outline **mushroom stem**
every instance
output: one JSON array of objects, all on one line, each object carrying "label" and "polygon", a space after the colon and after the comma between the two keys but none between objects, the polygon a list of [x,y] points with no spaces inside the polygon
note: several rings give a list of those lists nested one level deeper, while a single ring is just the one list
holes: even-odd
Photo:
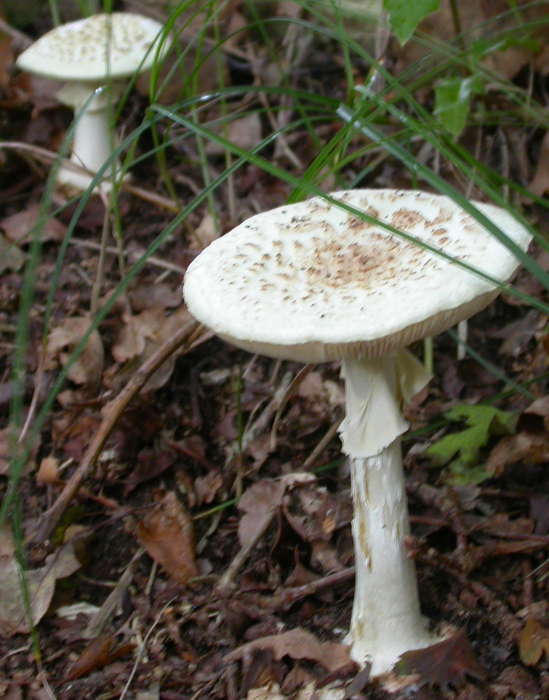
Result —
[{"label": "mushroom stem", "polygon": [[425,623],[421,616],[414,562],[407,556],[404,538],[409,532],[409,526],[401,451],[400,436],[379,454],[372,457],[351,459],[354,512],[353,527],[356,567],[355,593],[351,624],[347,640],[352,645],[351,657],[362,666],[368,661],[372,662],[371,674],[375,676],[390,670],[404,652],[430,645],[434,642],[425,629]]},{"label": "mushroom stem", "polygon": [[[79,82],[75,85],[67,85],[57,94],[60,101],[74,109],[76,122],[70,161],[95,174],[112,155],[112,126],[109,119],[111,111],[119,97],[121,86],[114,82],[110,90]],[[60,184],[83,192],[90,184],[94,176],[61,167],[56,178]],[[118,162],[114,161],[104,174],[105,179],[110,178],[118,166]],[[104,185],[109,189],[109,182]]]},{"label": "mushroom stem", "polygon": [[77,116],[78,121],[75,130],[71,157],[72,161],[92,172],[97,172],[112,155],[111,146],[111,130],[108,117],[108,110],[106,105],[98,110],[86,110]]},{"label": "mushroom stem", "polygon": [[360,665],[371,662],[373,676],[389,671],[403,652],[431,645],[434,641],[427,631],[421,616],[414,563],[407,555],[404,539],[410,531],[402,460],[400,435],[409,427],[399,411],[402,401],[409,399],[423,387],[429,378],[421,364],[407,352],[401,350],[389,357],[366,360],[348,360],[343,362],[342,373],[346,381],[346,415],[341,431],[343,449],[350,457],[354,509],[353,530],[356,566],[355,596],[350,631],[346,641],[352,645],[351,656]]}]

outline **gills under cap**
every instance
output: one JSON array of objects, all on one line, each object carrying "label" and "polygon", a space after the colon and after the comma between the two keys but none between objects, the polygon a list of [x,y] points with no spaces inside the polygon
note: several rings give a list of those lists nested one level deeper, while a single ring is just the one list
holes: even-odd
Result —
[{"label": "gills under cap", "polygon": [[[188,268],[184,286],[185,299],[191,314],[228,341],[247,350],[274,357],[309,362],[327,361],[356,357],[379,357],[428,335],[435,335],[486,307],[497,295],[500,289],[491,282],[387,230],[358,218],[318,197],[254,216],[206,248]],[[504,283],[518,266],[517,258],[500,242],[449,198],[418,191],[354,190],[330,195],[340,201],[390,225]],[[530,233],[503,209],[476,201],[474,205],[524,250],[531,239]]]},{"label": "gills under cap", "polygon": [[[129,13],[97,14],[91,17],[62,25],[44,35],[17,58],[17,64],[21,69],[55,79],[69,81],[76,80],[93,82],[104,81],[108,73],[114,79],[130,77],[141,64],[147,53],[142,69],[150,68],[155,58],[155,50],[151,48],[160,35],[163,25],[149,18]],[[109,53],[107,62],[107,46]]]}]

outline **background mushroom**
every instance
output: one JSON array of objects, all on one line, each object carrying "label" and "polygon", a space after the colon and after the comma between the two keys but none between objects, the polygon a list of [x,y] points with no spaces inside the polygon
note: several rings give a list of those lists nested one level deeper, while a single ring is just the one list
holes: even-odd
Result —
[{"label": "background mushroom", "polygon": [[[109,119],[109,105],[115,105],[122,92],[125,80],[138,71],[149,69],[155,60],[163,26],[150,18],[128,13],[97,14],[89,18],[61,25],[44,35],[17,58],[17,65],[28,72],[67,82],[57,94],[58,100],[75,111],[77,120],[74,133],[71,161],[95,174],[112,155],[112,140]],[[72,190],[83,191],[90,185],[91,177],[67,168],[59,168],[58,182]],[[167,47],[164,42],[158,54],[163,55]],[[113,167],[106,172],[107,178],[117,166],[113,162]]]},{"label": "background mushroom", "polygon": [[[404,347],[417,340],[441,332],[487,306],[500,292],[499,286],[445,258],[319,198],[256,215],[210,245],[189,267],[184,284],[184,297],[191,314],[228,341],[251,352],[305,362],[342,360],[342,374],[346,383],[346,417],[340,429],[344,452],[351,458],[356,566],[355,595],[349,639],[352,657],[360,664],[371,662],[374,676],[389,670],[401,654],[433,643],[421,617],[414,565],[408,557],[404,540],[409,531],[400,437],[409,426],[400,413],[401,405],[425,385],[429,378],[421,364]],[[516,258],[475,220],[447,198],[416,191],[360,190],[335,193],[331,197],[413,236],[417,240],[478,269],[500,282],[506,281],[518,265]],[[506,232],[509,238],[525,250],[531,235],[505,211],[491,205],[476,203],[477,208]]]}]

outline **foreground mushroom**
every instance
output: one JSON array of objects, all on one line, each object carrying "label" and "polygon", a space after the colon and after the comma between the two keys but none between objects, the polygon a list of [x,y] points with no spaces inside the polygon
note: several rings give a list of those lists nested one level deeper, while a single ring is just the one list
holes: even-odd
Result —
[{"label": "foreground mushroom", "polygon": [[[421,618],[414,564],[408,557],[404,539],[409,531],[400,437],[409,428],[399,409],[430,379],[420,363],[403,347],[417,340],[441,332],[486,307],[500,293],[498,286],[427,250],[318,198],[252,217],[225,236],[212,243],[188,268],[183,291],[190,313],[224,339],[251,352],[302,362],[342,361],[342,374],[346,383],[346,417],[341,428],[343,451],[351,457],[354,510],[353,530],[356,562],[355,595],[349,639],[353,659],[362,665],[371,661],[373,676],[389,671],[402,653],[434,643]],[[331,196],[424,242],[504,282],[519,265],[514,255],[448,198],[415,191],[358,190],[336,193]],[[523,249],[527,248],[531,235],[504,210],[478,202],[476,206]]]},{"label": "foreground mushroom", "polygon": [[[73,162],[95,174],[112,155],[112,142],[108,108],[116,104],[124,87],[124,81],[136,72],[151,68],[156,56],[155,43],[160,40],[163,25],[149,18],[129,13],[97,14],[89,18],[61,25],[43,36],[17,58],[18,67],[31,73],[67,82],[57,94],[58,100],[75,111],[77,119],[71,157]],[[70,190],[83,191],[89,186],[92,177],[67,168],[59,168],[58,181]],[[114,164],[104,177],[111,177]]]}]

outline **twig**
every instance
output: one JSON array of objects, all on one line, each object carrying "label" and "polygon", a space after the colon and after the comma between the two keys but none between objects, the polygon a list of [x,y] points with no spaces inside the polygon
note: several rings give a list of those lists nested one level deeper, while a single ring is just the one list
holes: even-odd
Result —
[{"label": "twig", "polygon": [[355,567],[353,566],[319,579],[300,586],[283,589],[279,595],[275,594],[274,598],[278,598],[280,608],[284,611],[288,611],[295,602],[304,597],[316,594],[320,589],[332,587],[355,577]]},{"label": "twig", "polygon": [[31,38],[11,26],[4,20],[0,18],[0,31],[12,39],[14,48],[16,52],[22,52],[31,46],[33,42]]},{"label": "twig", "polygon": [[[231,451],[226,461],[225,468],[228,468],[238,456],[243,453],[253,440],[259,435],[264,432],[271,417],[277,410],[286,393],[291,382],[292,376],[291,371],[284,375],[279,386],[274,393],[271,400],[253,424],[247,429],[242,437],[240,446],[236,445]],[[239,496],[243,474],[238,470],[235,487],[235,491]]]},{"label": "twig", "polygon": [[270,436],[270,446],[273,451],[276,447],[276,434],[278,429],[278,425],[283,411],[289,400],[297,390],[306,377],[307,377],[315,366],[314,364],[310,363],[304,366],[299,372],[288,387],[280,401],[277,409]]},{"label": "twig", "polygon": [[244,545],[239,551],[230,564],[226,571],[220,579],[216,587],[217,591],[222,594],[229,589],[235,576],[259,541],[266,532],[274,517],[276,509],[270,509],[265,515],[253,535]]},{"label": "twig", "polygon": [[318,458],[324,451],[335,436],[343,420],[343,416],[333,423],[311,453],[303,463],[302,468],[304,470],[310,469],[316,462]]},{"label": "twig", "polygon": [[[155,256],[149,256],[146,263],[177,274],[183,276],[186,271],[183,267],[174,263],[167,261]],[[97,243],[73,237],[69,242],[70,245],[95,250],[100,250],[101,246]],[[133,253],[124,252],[124,253],[131,263],[136,261],[140,256]],[[118,250],[111,246],[107,246],[105,250],[108,254],[118,255]]]},{"label": "twig", "polygon": [[455,578],[462,587],[471,591],[483,602],[492,614],[491,618],[501,629],[504,637],[509,640],[515,641],[522,625],[509,610],[505,604],[488,587],[481,583],[473,580],[467,575],[461,572],[456,564],[427,544],[412,536],[408,536],[405,540],[410,555],[417,560],[434,568],[445,571]]},{"label": "twig", "polygon": [[145,636],[136,656],[132,670],[119,698],[119,700],[123,700],[125,697],[137,670],[140,662],[143,656],[146,645],[152,633],[159,623],[165,611],[173,602],[176,598],[173,598],[165,604],[158,614]]},{"label": "twig", "polygon": [[82,633],[82,637],[88,639],[92,639],[102,634],[105,628],[110,622],[119,607],[122,596],[129,586],[132,580],[139,561],[145,552],[145,549],[141,547],[137,551],[128,565],[114,588],[98,610],[89,621],[85,629]]},{"label": "twig", "polygon": [[106,406],[106,415],[79,465],[55,502],[40,518],[34,534],[30,536],[31,542],[39,544],[45,543],[50,537],[59,519],[83,483],[92,473],[96,462],[102,451],[106,441],[131,400],[140,392],[148,380],[167,358],[186,342],[187,349],[191,349],[195,343],[208,337],[208,334],[201,338],[204,328],[195,321],[191,321],[181,329],[167,341],[140,367],[115,399]]}]

